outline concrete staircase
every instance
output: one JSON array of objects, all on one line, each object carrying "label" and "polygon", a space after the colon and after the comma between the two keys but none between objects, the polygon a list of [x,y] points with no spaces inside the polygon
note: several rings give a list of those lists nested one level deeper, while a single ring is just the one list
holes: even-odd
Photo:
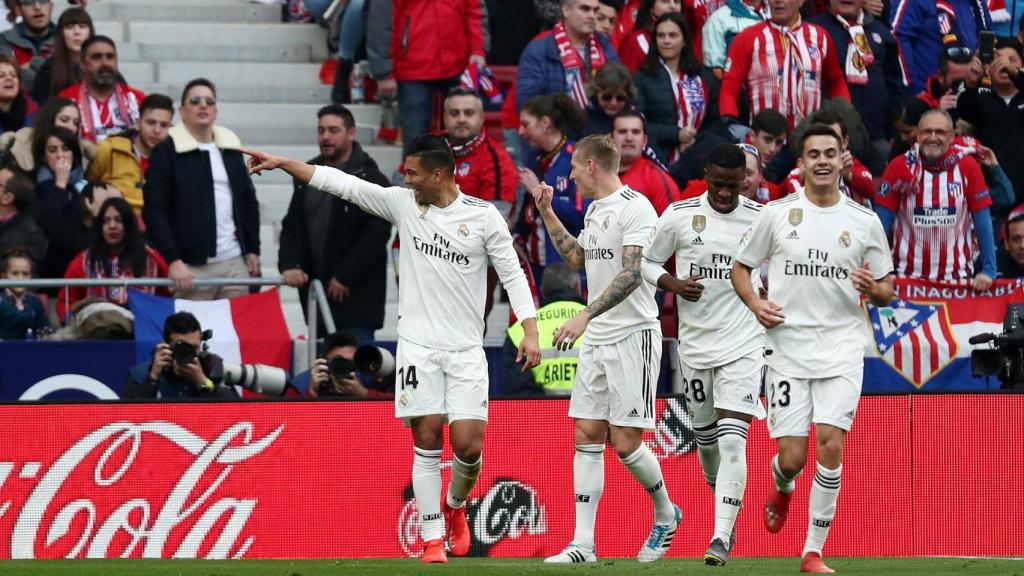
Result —
[{"label": "concrete staircase", "polygon": [[[320,83],[318,73],[326,54],[325,31],[317,25],[281,23],[281,7],[238,0],[90,0],[88,7],[98,33],[110,36],[118,45],[121,72],[130,84],[148,93],[165,93],[178,102],[184,84],[196,77],[206,77],[215,83],[218,89],[219,123],[235,131],[245,146],[297,158],[311,158],[318,153],[316,142],[316,111],[329,101],[330,87]],[[290,179],[280,171],[255,178],[261,209],[262,263],[265,275],[277,275],[277,253],[280,223],[286,212],[292,190]],[[388,176],[398,168],[401,158],[399,146],[380,145],[374,140],[381,113],[377,105],[351,106],[359,131],[359,141]],[[293,335],[306,333],[301,306],[295,289],[280,289],[286,318]],[[388,308],[385,328],[377,333],[378,339],[396,339],[397,293],[393,275],[389,273]],[[495,325],[488,328],[491,343],[500,343],[508,308],[501,306],[491,316]],[[67,5],[65,0],[55,2],[54,21]]]}]

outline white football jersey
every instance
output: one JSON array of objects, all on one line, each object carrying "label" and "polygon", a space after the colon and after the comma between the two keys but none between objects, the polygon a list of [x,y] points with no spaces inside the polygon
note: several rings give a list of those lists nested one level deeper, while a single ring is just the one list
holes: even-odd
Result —
[{"label": "white football jersey", "polygon": [[817,379],[838,376],[862,368],[867,341],[860,295],[852,284],[851,272],[867,263],[876,279],[882,279],[893,271],[891,253],[881,224],[875,213],[844,196],[832,207],[822,208],[810,202],[801,190],[782,199],[769,203],[760,212],[753,225],[742,237],[737,259],[747,266],[757,269],[766,258],[769,262],[768,298],[782,307],[784,323],[767,331],[765,359],[769,366],[786,376]]},{"label": "white football jersey", "polygon": [[[657,220],[657,215],[648,199],[642,194],[624,186],[609,196],[592,202],[585,216],[584,227],[576,242],[584,250],[588,289],[588,303],[593,303],[608,287],[622,269],[623,246],[644,247],[648,244],[651,232]],[[615,343],[640,330],[657,329],[660,335],[660,325],[653,287],[644,281],[622,301],[592,320],[585,331],[584,343],[598,345]]]},{"label": "white football jersey", "polygon": [[[679,341],[681,356],[688,366],[699,369],[715,368],[761,350],[764,344],[764,330],[753,314],[737,295],[731,283],[732,260],[738,250],[740,238],[752,225],[763,205],[742,196],[736,209],[727,214],[720,213],[709,204],[706,191],[701,197],[672,203],[658,221],[655,235],[644,252],[645,260],[662,265],[675,253],[676,274],[680,279],[702,274],[705,278],[698,282],[705,287],[701,297],[696,303],[677,297],[679,322]],[[758,268],[752,271],[755,286],[760,285]],[[655,275],[661,275],[661,266],[656,266]],[[657,277],[649,277],[648,281],[656,284]]]},{"label": "white football jersey", "polygon": [[310,185],[357,205],[368,213],[381,217],[397,226],[402,248],[399,260],[400,271],[398,333],[401,338],[423,346],[454,351],[482,346],[488,260],[493,265],[509,295],[509,300],[517,317],[523,319],[536,317],[536,312],[531,293],[513,247],[512,240],[506,221],[492,204],[461,193],[448,207],[422,206],[416,202],[413,190],[400,187],[383,188],[330,167],[316,166]]}]

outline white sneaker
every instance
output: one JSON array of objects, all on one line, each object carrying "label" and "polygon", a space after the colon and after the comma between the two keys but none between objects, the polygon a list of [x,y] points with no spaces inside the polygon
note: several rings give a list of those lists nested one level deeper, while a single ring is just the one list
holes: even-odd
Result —
[{"label": "white sneaker", "polygon": [[564,550],[558,554],[544,559],[545,563],[567,564],[576,563],[593,563],[598,560],[594,551],[583,547],[575,543],[571,543],[566,546]]},{"label": "white sneaker", "polygon": [[681,511],[678,506],[673,505],[674,511],[674,517],[672,522],[666,525],[655,523],[647,540],[644,545],[640,550],[637,557],[638,561],[642,563],[648,563],[657,561],[667,552],[670,547],[677,529],[681,521],[682,516]]}]

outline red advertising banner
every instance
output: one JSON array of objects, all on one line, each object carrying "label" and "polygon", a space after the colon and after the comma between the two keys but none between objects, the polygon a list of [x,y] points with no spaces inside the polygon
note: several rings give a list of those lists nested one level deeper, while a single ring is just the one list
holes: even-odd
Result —
[{"label": "red advertising banner", "polygon": [[[409,476],[412,458],[410,432],[394,419],[390,402],[284,402],[280,403],[0,405],[8,441],[0,454],[0,558],[295,558],[400,557],[419,553],[419,528]],[[1015,488],[1024,470],[1024,395],[865,397],[848,440],[838,512],[825,553],[832,555],[1024,555],[1024,530],[1016,519],[1024,508],[1023,493]],[[543,556],[558,552],[573,533],[572,430],[565,400],[492,401],[484,455],[484,469],[468,507],[475,556]],[[660,400],[658,430],[647,439],[660,458],[671,496],[684,510],[684,521],[670,555],[695,557],[703,552],[713,527],[712,499],[698,467],[692,429],[679,400]],[[798,555],[807,525],[806,503],[812,472],[800,479],[788,525],[777,535],[768,535],[759,514],[771,482],[768,461],[775,451],[762,423],[755,423],[750,433],[750,471],[744,510],[738,522],[736,555]],[[596,543],[601,557],[634,556],[648,533],[652,516],[650,500],[609,449],[606,455],[606,485],[599,512]]]}]

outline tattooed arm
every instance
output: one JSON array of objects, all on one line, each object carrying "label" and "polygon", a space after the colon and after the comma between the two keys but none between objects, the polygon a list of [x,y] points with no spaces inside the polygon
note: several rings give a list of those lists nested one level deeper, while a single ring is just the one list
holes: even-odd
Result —
[{"label": "tattooed arm", "polygon": [[643,282],[641,271],[642,253],[642,246],[624,246],[622,258],[623,267],[604,291],[587,306],[559,328],[554,335],[553,342],[557,349],[568,350],[583,333],[591,320],[622,302]]},{"label": "tattooed arm", "polygon": [[577,244],[577,239],[568,232],[551,207],[551,203],[553,195],[553,190],[549,185],[541,183],[532,192],[536,205],[543,219],[549,237],[560,254],[571,268],[579,270],[584,268],[585,260],[583,249]]},{"label": "tattooed arm", "polygon": [[642,257],[642,246],[624,246],[622,256],[622,269],[603,292],[585,308],[591,319],[596,317],[620,303],[642,283],[641,267]]}]

